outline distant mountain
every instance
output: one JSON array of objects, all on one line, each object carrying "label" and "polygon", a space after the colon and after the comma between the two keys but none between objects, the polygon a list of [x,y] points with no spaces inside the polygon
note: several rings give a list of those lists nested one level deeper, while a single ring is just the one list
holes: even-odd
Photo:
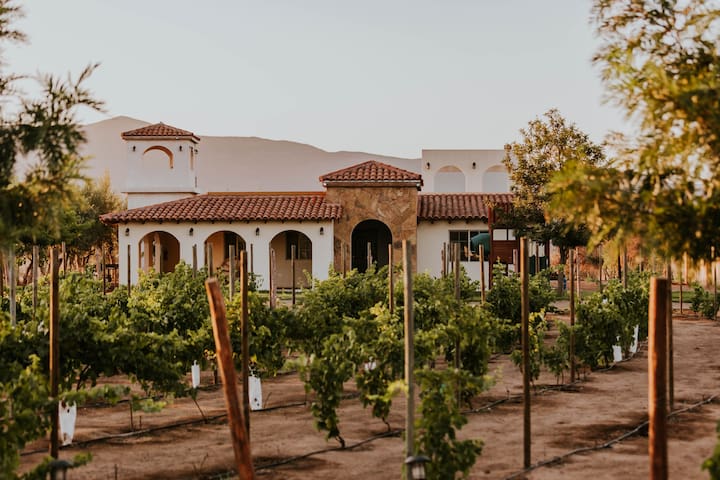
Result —
[{"label": "distant mountain", "polygon": [[[375,160],[420,173],[420,160],[371,154],[362,152],[328,152],[310,145],[290,141],[265,139],[256,137],[226,137],[204,136],[195,132],[201,139],[199,144],[198,177],[198,187],[205,191],[322,191],[322,186],[317,178],[323,174],[370,160]],[[87,140],[81,151],[87,158],[85,175],[97,179],[108,172],[114,190],[120,192],[124,190],[128,173],[126,169],[126,147],[120,133],[147,125],[151,122],[123,116],[87,125],[85,129]],[[179,128],[193,131],[193,125],[172,125]]]}]

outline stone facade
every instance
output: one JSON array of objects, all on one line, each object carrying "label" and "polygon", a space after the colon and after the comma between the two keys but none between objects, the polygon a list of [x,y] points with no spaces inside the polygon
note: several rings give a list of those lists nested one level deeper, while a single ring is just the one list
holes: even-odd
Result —
[{"label": "stone facade", "polygon": [[[343,209],[342,218],[334,225],[334,262],[336,271],[343,271],[343,259],[346,263],[346,269],[350,270],[350,248],[353,231],[358,224],[366,220],[377,220],[385,224],[390,230],[392,236],[393,254],[393,263],[402,262],[402,241],[407,239],[411,247],[411,263],[413,273],[417,268],[416,248],[417,244],[418,206],[418,189],[414,186],[382,186],[366,184],[361,186],[328,186],[326,196],[328,202],[339,204]],[[345,247],[345,255],[342,254]]]}]

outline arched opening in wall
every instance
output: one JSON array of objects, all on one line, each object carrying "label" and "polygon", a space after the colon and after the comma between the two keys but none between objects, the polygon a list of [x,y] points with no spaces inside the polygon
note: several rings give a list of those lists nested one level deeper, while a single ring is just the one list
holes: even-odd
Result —
[{"label": "arched opening in wall", "polygon": [[392,234],[387,225],[377,220],[366,220],[361,222],[353,229],[352,236],[352,263],[351,268],[357,269],[360,272],[365,272],[369,266],[368,262],[371,261],[378,269],[389,264],[389,260],[388,245],[392,244]]},{"label": "arched opening in wall", "polygon": [[510,191],[510,184],[508,171],[504,165],[494,165],[485,170],[483,174],[482,183],[483,193],[506,193]]},{"label": "arched opening in wall", "polygon": [[219,231],[210,235],[205,241],[204,246],[205,250],[206,266],[208,265],[209,257],[212,256],[212,270],[216,271],[220,270],[224,272],[229,272],[229,257],[230,259],[229,247],[234,245],[236,260],[239,259],[240,251],[246,249],[246,242],[242,237],[234,232],[228,231]]},{"label": "arched opening in wall", "polygon": [[143,170],[158,171],[163,171],[174,168],[174,159],[173,154],[167,147],[156,145],[147,148],[143,153],[142,160],[143,158]]},{"label": "arched opening in wall", "polygon": [[312,273],[312,242],[308,236],[301,232],[293,230],[289,230],[278,233],[270,242],[271,256],[274,251],[275,267],[271,273],[275,287],[282,289],[286,288],[288,289],[293,288],[292,278],[293,274],[292,269],[292,255],[294,246],[295,258],[295,288],[303,288],[309,286],[306,273]]},{"label": "arched opening in wall", "polygon": [[465,192],[465,175],[458,167],[452,166],[445,166],[438,170],[434,177],[435,192],[442,193],[454,193]]},{"label": "arched opening in wall", "polygon": [[175,267],[180,262],[180,245],[178,240],[172,234],[162,231],[155,231],[149,233],[142,238],[139,243],[139,263],[138,268],[146,272],[152,269],[157,272],[166,273],[174,271]]}]

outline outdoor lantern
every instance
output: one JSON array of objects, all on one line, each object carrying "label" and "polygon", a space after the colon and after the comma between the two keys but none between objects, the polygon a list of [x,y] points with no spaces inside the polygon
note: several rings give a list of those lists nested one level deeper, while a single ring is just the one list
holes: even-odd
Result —
[{"label": "outdoor lantern", "polygon": [[127,228],[125,230],[125,236],[129,236],[130,230],[131,229]]},{"label": "outdoor lantern", "polygon": [[255,235],[258,236],[260,235],[260,228],[258,227],[256,227],[255,231]]},{"label": "outdoor lantern", "polygon": [[405,461],[409,475],[408,478],[414,480],[425,480],[426,478],[425,464],[431,460],[426,456],[420,455],[418,456],[409,456]]},{"label": "outdoor lantern", "polygon": [[324,235],[324,227],[321,226],[319,231],[320,235]]},{"label": "outdoor lantern", "polygon": [[[73,464],[66,460],[55,459],[51,461],[49,465],[50,471],[54,473],[61,472],[62,474],[62,480],[66,480],[66,475],[68,468],[72,468]],[[52,475],[52,478],[59,478],[55,475]]]},{"label": "outdoor lantern", "polygon": [[194,228],[192,226],[189,230],[189,235],[192,236],[193,236],[194,232]]}]

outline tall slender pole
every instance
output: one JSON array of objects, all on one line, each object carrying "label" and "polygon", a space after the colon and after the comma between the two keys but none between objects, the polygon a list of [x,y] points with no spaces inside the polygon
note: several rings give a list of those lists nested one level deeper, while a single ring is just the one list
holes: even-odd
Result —
[{"label": "tall slender pole", "polygon": [[61,246],[61,260],[63,272],[63,276],[67,275],[66,274],[67,267],[66,266],[67,262],[66,243],[62,241]]},{"label": "tall slender pole", "polygon": [[251,480],[255,478],[250,448],[250,440],[243,411],[240,407],[240,402],[237,396],[237,381],[234,365],[224,302],[219,285],[216,278],[209,278],[205,283],[210,306],[217,359],[221,376],[229,422],[232,442],[238,475],[241,480]]},{"label": "tall slender pole", "polygon": [[192,247],[192,263],[193,277],[195,277],[197,273],[198,267],[197,249],[197,245],[195,243]]},{"label": "tall slender pole", "polygon": [[577,296],[579,301],[581,297],[581,264],[580,259],[579,250],[576,246],[575,251],[575,260],[577,264],[575,269],[576,278],[574,279],[577,283]]},{"label": "tall slender pole", "polygon": [[522,302],[521,315],[523,367],[523,401],[524,405],[523,440],[523,462],[524,468],[529,468],[531,461],[531,427],[530,382],[529,313],[530,306],[529,299],[529,270],[528,247],[528,239],[524,237],[520,240],[521,292],[521,298]]},{"label": "tall slender pole", "polygon": [[236,280],[235,275],[236,258],[235,247],[234,245],[229,245],[228,249],[229,259],[229,299],[232,300],[234,296],[235,292],[235,284]]},{"label": "tall slender pole", "polygon": [[6,269],[5,266],[5,257],[3,253],[2,249],[0,249],[0,299],[4,298],[5,279],[4,277]]},{"label": "tall slender pole", "polygon": [[[458,243],[453,244],[454,249],[453,253],[454,257],[454,290],[455,300],[459,303],[461,298],[460,277],[460,244]],[[460,348],[460,339],[458,335],[455,341],[454,364],[455,369],[459,370],[461,366],[461,361],[460,357],[461,353]],[[461,405],[461,394],[459,382],[456,386],[457,405],[459,409]]]},{"label": "tall slender pole", "polygon": [[484,255],[484,246],[480,244],[479,248],[480,262],[480,278],[481,300],[484,304],[486,299],[485,294],[485,290],[486,286],[485,281],[485,269],[484,262],[485,264]]},{"label": "tall slender pole", "polygon": [[249,271],[252,275],[254,272],[254,246],[251,242],[250,246],[249,257]]},{"label": "tall slender pole", "polygon": [[622,276],[623,288],[627,289],[628,271],[628,259],[627,246],[623,246],[623,267]]},{"label": "tall slender pole", "polygon": [[681,316],[683,313],[683,285],[687,277],[687,272],[686,255],[684,252],[683,257],[683,264],[680,269],[680,278],[679,293],[680,311]]},{"label": "tall slender pole", "polygon": [[393,246],[391,242],[388,246],[388,257],[389,261],[388,270],[388,293],[389,311],[391,315],[394,313],[394,286],[393,269],[394,271]]},{"label": "tall slender pole", "polygon": [[106,280],[107,282],[106,269],[105,252],[103,246],[101,246],[101,262],[100,267],[102,275],[103,281],[103,294],[107,293],[106,292]]},{"label": "tall slender pole", "polygon": [[367,263],[366,270],[370,269],[371,266],[373,262],[371,246],[371,242],[367,242],[367,260],[366,258]]},{"label": "tall slender pole", "polygon": [[[570,319],[570,340],[569,351],[570,373],[570,381],[572,384],[575,380],[576,375],[575,366],[575,332],[574,328],[575,320],[575,293],[574,282],[570,281],[569,299]],[[571,249],[569,253],[570,275],[570,279],[574,278],[574,250]]]},{"label": "tall slender pole", "polygon": [[127,267],[127,290],[128,296],[130,295],[131,291],[131,246],[129,243],[127,246],[127,263],[126,261]]},{"label": "tall slender pole", "polygon": [[674,407],[674,375],[673,340],[672,305],[672,273],[671,262],[668,260],[667,267],[667,274],[668,282],[666,319],[667,325],[666,329],[667,339],[667,352],[668,396],[668,405],[671,412]]},{"label": "tall slender pole", "polygon": [[17,322],[17,310],[16,306],[17,284],[17,269],[15,259],[15,245],[11,245],[9,249],[8,262],[9,290],[11,325],[15,326]]},{"label": "tall slender pole", "polygon": [[414,320],[412,279],[410,257],[410,246],[407,240],[402,240],[403,258],[404,301],[405,359],[405,379],[407,386],[407,396],[405,425],[406,433],[406,443],[405,448],[406,458],[414,455],[414,414],[415,408],[414,363]]},{"label": "tall slender pole", "polygon": [[666,427],[667,403],[666,392],[666,371],[667,365],[666,350],[667,301],[666,297],[668,289],[667,279],[657,278],[652,278],[650,288],[648,357],[649,365],[648,385],[649,395],[649,440],[650,480],[667,480],[668,474],[667,436]]},{"label": "tall slender pole", "polygon": [[292,305],[295,306],[296,302],[296,295],[295,291],[296,283],[296,260],[295,262],[297,252],[296,251],[296,245],[291,245],[291,267],[292,299]]},{"label": "tall slender pole", "polygon": [[[51,275],[50,296],[49,347],[50,396],[56,402],[58,398],[59,382],[60,377],[59,366],[59,304],[58,259],[57,250],[52,246],[49,251],[50,257],[50,267]],[[57,459],[59,452],[59,416],[58,407],[56,406],[52,409],[51,416],[50,451],[50,456]]]},{"label": "tall slender pole", "polygon": [[536,241],[535,244],[535,274],[538,275],[540,271],[540,264],[539,249],[539,245]]},{"label": "tall slender pole", "polygon": [[248,269],[246,252],[243,249],[240,253],[240,270],[242,313],[242,323],[241,328],[242,332],[242,372],[243,406],[246,431],[249,439],[250,431],[250,401],[249,380],[250,364],[249,341],[250,332],[249,327],[248,285]]},{"label": "tall slender pole", "polygon": [[446,249],[446,244],[447,243],[443,242],[443,247],[441,253],[441,277],[445,277],[447,273]]},{"label": "tall slender pole", "polygon": [[32,294],[32,299],[33,319],[35,315],[38,303],[38,282],[39,270],[38,266],[39,260],[39,245],[32,245],[32,277],[33,275],[32,286],[33,289]]},{"label": "tall slender pole", "polygon": [[599,268],[599,272],[598,276],[599,280],[599,290],[602,294],[603,288],[603,281],[602,277],[603,271],[603,263],[602,248],[600,245],[598,248],[598,252],[599,262],[598,260]]},{"label": "tall slender pole", "polygon": [[517,249],[513,249],[513,266],[515,274],[519,274],[519,260],[518,251]]}]

